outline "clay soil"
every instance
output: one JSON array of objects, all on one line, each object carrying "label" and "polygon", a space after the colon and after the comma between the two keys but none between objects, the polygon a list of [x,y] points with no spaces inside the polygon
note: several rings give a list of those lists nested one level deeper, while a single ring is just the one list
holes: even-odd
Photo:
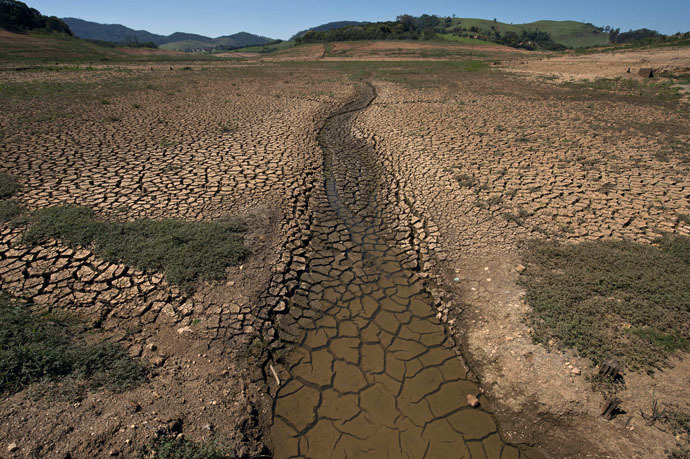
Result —
[{"label": "clay soil", "polygon": [[666,71],[683,73],[690,71],[690,48],[686,46],[665,48],[624,50],[610,50],[598,53],[568,54],[559,54],[554,56],[520,61],[515,59],[504,64],[512,71],[537,76],[554,76],[562,80],[576,80],[601,78],[634,77],[640,68],[653,68],[657,73]]},{"label": "clay soil", "polygon": [[[313,234],[315,188],[323,191],[323,155],[317,136],[327,117],[361,91],[355,64],[269,62],[279,56],[259,61],[188,65],[139,64],[70,69],[2,70],[3,91],[0,95],[0,171],[14,175],[23,187],[15,198],[31,211],[67,202],[91,207],[103,218],[122,220],[174,217],[197,222],[237,216],[249,224],[245,240],[252,253],[243,265],[228,269],[226,283],[198,285],[192,294],[167,283],[162,274],[102,261],[87,247],[71,248],[56,240],[32,248],[21,243],[22,226],[3,224],[0,234],[0,285],[3,291],[31,299],[39,308],[69,311],[87,324],[86,329],[121,344],[148,368],[148,382],[129,392],[91,391],[79,399],[55,395],[61,384],[38,385],[0,399],[0,455],[12,457],[132,457],[157,437],[178,435],[196,442],[220,438],[240,457],[270,456],[273,399],[278,389],[271,365],[281,359],[265,350],[281,342],[276,317],[285,315],[305,264],[305,248]],[[689,112],[686,102],[670,92],[642,88],[635,94],[516,75],[513,71],[540,73],[544,61],[525,62],[516,54],[513,68],[466,72],[422,62],[417,69],[382,63],[380,69],[366,69],[377,98],[350,119],[351,136],[375,153],[367,165],[385,191],[379,204],[410,257],[410,264],[433,297],[437,320],[444,323],[491,404],[502,440],[548,457],[665,457],[664,451],[688,440],[647,425],[639,411],[649,411],[653,398],[687,408],[690,368],[684,354],[673,359],[674,367],[652,375],[624,373],[627,387],[620,395],[624,412],[609,422],[598,415],[602,399],[587,380],[597,369],[570,350],[533,344],[525,317],[529,310],[517,281],[521,242],[535,238],[557,239],[569,243],[611,238],[649,243],[664,232],[690,235],[690,225],[679,216],[690,214]],[[291,59],[318,60],[327,52],[323,45],[312,45]],[[504,51],[495,50],[482,58],[492,61]],[[381,45],[367,56],[378,58]]]},{"label": "clay soil", "polygon": [[[80,399],[56,396],[61,384],[33,387],[0,401],[2,457],[99,457],[110,455],[133,457],[156,437],[179,434],[190,440],[218,439],[231,447],[239,457],[256,457],[268,454],[264,438],[272,406],[264,387],[263,360],[255,358],[255,345],[269,334],[267,292],[272,286],[272,269],[278,263],[293,216],[293,201],[305,188],[304,173],[320,166],[314,131],[315,123],[349,94],[352,87],[338,83],[339,76],[328,71],[306,72],[271,68],[219,68],[212,70],[170,70],[131,67],[126,73],[114,68],[68,72],[53,71],[7,72],[18,91],[2,100],[2,171],[15,175],[23,188],[16,197],[28,210],[69,203],[91,207],[103,218],[126,220],[169,217],[197,221],[239,217],[249,225],[245,240],[252,253],[243,265],[229,269],[226,283],[198,286],[191,294],[165,282],[163,273],[138,271],[130,266],[106,263],[85,247],[73,249],[51,240],[35,248],[21,244],[22,226],[4,225],[0,237],[0,284],[4,292],[30,299],[42,310],[67,310],[85,324],[86,331],[124,346],[149,369],[148,383],[128,393],[93,392]],[[6,448],[13,442],[18,448],[10,454]]]}]

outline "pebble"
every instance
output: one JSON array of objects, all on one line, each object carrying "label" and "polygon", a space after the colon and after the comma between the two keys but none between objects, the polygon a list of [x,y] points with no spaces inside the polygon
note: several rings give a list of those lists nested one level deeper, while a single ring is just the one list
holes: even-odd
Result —
[{"label": "pebble", "polygon": [[466,397],[467,403],[470,407],[474,408],[479,407],[480,403],[477,397],[472,394],[467,394]]},{"label": "pebble", "polygon": [[581,374],[581,370],[579,368],[575,367],[574,366],[571,370],[572,374],[576,375],[580,375]]},{"label": "pebble", "polygon": [[14,452],[18,450],[19,449],[17,444],[14,442],[13,442],[8,445],[7,450],[9,452]]}]

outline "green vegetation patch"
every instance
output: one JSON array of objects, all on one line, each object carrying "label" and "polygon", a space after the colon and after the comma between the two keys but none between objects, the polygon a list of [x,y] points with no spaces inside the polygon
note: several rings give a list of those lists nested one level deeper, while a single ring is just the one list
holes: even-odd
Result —
[{"label": "green vegetation patch", "polygon": [[89,208],[67,205],[44,209],[35,213],[32,225],[25,237],[26,242],[34,244],[45,238],[60,239],[72,245],[93,246],[96,254],[109,261],[129,264],[143,270],[151,269],[165,271],[168,281],[190,289],[197,280],[222,280],[225,276],[225,269],[242,261],[250,251],[243,244],[242,234],[247,228],[241,223],[232,221],[212,222],[188,222],[171,219],[160,220],[144,219],[132,222],[110,222],[98,220]]},{"label": "green vegetation patch", "polygon": [[72,340],[69,326],[66,321],[52,315],[39,315],[31,312],[29,304],[0,294],[0,379],[0,393],[15,392],[35,382],[61,379],[68,376],[85,381],[89,387],[121,391],[131,388],[145,380],[145,370],[141,365],[133,360],[121,346],[107,342],[93,344],[77,343]]},{"label": "green vegetation patch", "polygon": [[443,61],[418,61],[396,62],[392,63],[382,62],[354,61],[345,63],[337,62],[331,64],[331,68],[344,72],[349,75],[352,80],[360,80],[367,77],[383,80],[402,85],[411,89],[417,89],[452,85],[459,80],[466,78],[468,73],[482,72],[488,70],[488,63],[484,61],[475,59],[465,59],[467,60]]},{"label": "green vegetation patch", "polygon": [[0,223],[5,223],[9,222],[14,221],[19,217],[25,213],[26,209],[22,206],[15,200],[0,200]]},{"label": "green vegetation patch", "polygon": [[618,78],[598,78],[592,81],[586,80],[579,82],[568,82],[562,83],[563,86],[568,87],[584,95],[589,99],[594,95],[592,90],[596,91],[608,99],[613,95],[623,97],[626,102],[635,103],[677,102],[681,95],[678,89],[673,87],[674,82],[666,81],[655,82],[657,81],[641,82],[636,80],[617,77]]},{"label": "green vegetation patch", "polygon": [[20,188],[20,186],[16,180],[14,176],[4,173],[0,173],[0,199],[6,199],[12,197]]},{"label": "green vegetation patch", "polygon": [[564,347],[574,348],[582,355],[599,362],[613,355],[633,371],[661,369],[667,364],[667,359],[673,352],[690,349],[690,242],[690,238],[681,236],[664,236],[656,246],[614,240],[591,242],[574,245],[562,245],[556,242],[534,242],[528,245],[524,255],[529,268],[520,280],[527,290],[526,298],[533,310],[528,319],[534,331],[536,342],[547,343],[552,339]]},{"label": "green vegetation patch", "polygon": [[155,440],[154,443],[143,451],[141,456],[152,459],[223,459],[236,457],[232,449],[228,446],[217,440],[208,440],[202,443],[196,443],[183,438],[178,439],[170,436],[166,436]]}]

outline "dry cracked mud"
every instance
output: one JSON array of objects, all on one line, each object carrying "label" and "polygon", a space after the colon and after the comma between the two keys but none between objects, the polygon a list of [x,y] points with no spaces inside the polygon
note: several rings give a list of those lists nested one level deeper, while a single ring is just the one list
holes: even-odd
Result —
[{"label": "dry cracked mud", "polygon": [[[629,376],[630,394],[621,395],[630,415],[607,422],[598,416],[600,400],[583,377],[593,371],[586,359],[533,344],[523,319],[528,309],[516,284],[520,241],[530,238],[555,238],[574,243],[607,237],[649,242],[664,232],[689,235],[690,190],[687,153],[690,142],[687,106],[662,94],[627,94],[517,77],[498,70],[464,72],[441,66],[428,71],[391,62],[366,85],[348,80],[339,64],[272,62],[193,64],[190,69],[156,63],[74,69],[1,70],[10,91],[0,97],[0,171],[15,174],[23,188],[15,198],[32,211],[66,202],[91,207],[103,218],[122,220],[174,217],[198,222],[239,215],[250,223],[246,241],[253,253],[242,267],[229,268],[226,283],[199,286],[191,295],[168,283],[162,275],[99,259],[89,247],[72,248],[53,240],[32,248],[21,243],[22,226],[3,224],[0,236],[0,285],[4,291],[30,298],[41,308],[69,311],[85,319],[89,328],[118,342],[153,369],[148,384],[128,394],[91,393],[81,402],[34,400],[27,391],[0,400],[0,443],[17,443],[16,457],[130,455],[181,418],[185,437],[198,441],[218,436],[229,440],[239,457],[264,455],[268,444],[276,457],[379,456],[383,450],[395,457],[493,457],[586,455],[661,457],[674,439],[646,425],[637,414],[655,396],[682,399],[687,392],[687,366],[681,362],[658,378]],[[315,59],[323,58],[323,46],[303,47]],[[480,408],[467,407],[466,394],[479,396]]]},{"label": "dry cracked mud", "polygon": [[289,312],[278,319],[281,340],[297,345],[288,355],[287,380],[277,393],[272,436],[275,458],[302,457],[520,457],[520,450],[502,442],[485,398],[478,410],[468,406],[465,396],[479,391],[435,311],[421,279],[413,270],[417,258],[413,251],[400,251],[393,232],[387,229],[387,216],[377,204],[381,183],[370,166],[373,161],[370,145],[352,137],[350,122],[357,112],[367,108],[375,98],[374,87],[367,82],[357,98],[328,118],[319,135],[319,142],[324,152],[325,189],[314,192],[315,205],[312,238],[306,250],[304,271],[299,278],[299,286],[290,301]]}]

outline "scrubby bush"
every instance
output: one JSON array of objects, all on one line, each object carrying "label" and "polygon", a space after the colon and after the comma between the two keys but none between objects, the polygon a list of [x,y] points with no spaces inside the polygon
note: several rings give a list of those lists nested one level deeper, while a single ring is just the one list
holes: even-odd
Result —
[{"label": "scrubby bush", "polygon": [[146,219],[123,223],[98,220],[89,208],[74,206],[57,206],[36,212],[32,225],[25,236],[25,242],[34,244],[45,238],[60,239],[71,245],[92,246],[97,255],[112,262],[126,263],[143,270],[147,269],[165,271],[168,281],[190,289],[197,280],[223,280],[226,267],[238,264],[250,252],[243,244],[242,232],[246,231],[246,227],[237,221],[215,222],[189,222],[171,219],[158,220]]},{"label": "scrubby bush", "polygon": [[690,349],[690,238],[681,236],[667,236],[657,241],[657,246],[626,241],[607,240],[570,245],[542,241],[532,243],[524,253],[528,268],[521,280],[527,291],[526,298],[532,308],[529,319],[537,342],[547,343],[552,340],[564,347],[576,349],[580,354],[598,362],[610,356],[615,356],[633,370],[651,371],[664,367],[671,353]]},{"label": "scrubby bush", "polygon": [[145,378],[145,369],[132,359],[121,346],[106,342],[93,344],[77,343],[72,339],[69,323],[54,315],[32,313],[30,304],[10,297],[4,294],[0,294],[0,379],[0,393],[17,391],[35,382],[50,380],[54,381],[69,376],[85,381],[89,387],[98,388],[102,387],[115,391],[126,390],[142,382]]}]

